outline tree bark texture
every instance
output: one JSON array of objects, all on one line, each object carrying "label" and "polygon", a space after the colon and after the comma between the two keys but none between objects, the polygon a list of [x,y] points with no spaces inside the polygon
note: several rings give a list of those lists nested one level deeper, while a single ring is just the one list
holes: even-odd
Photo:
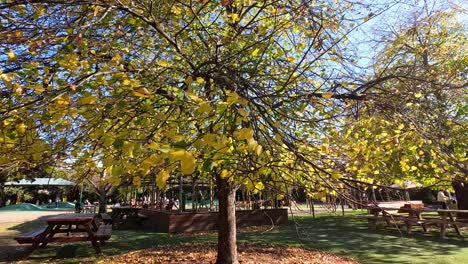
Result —
[{"label": "tree bark texture", "polygon": [[102,189],[100,189],[99,192],[99,213],[106,213],[107,209],[106,207],[107,205],[107,199],[106,191]]},{"label": "tree bark texture", "polygon": [[219,203],[218,224],[218,242],[217,257],[216,264],[239,264],[237,256],[236,233],[236,223],[235,200],[235,194],[236,190],[234,184],[217,176],[217,182]]},{"label": "tree bark texture", "polygon": [[[463,210],[468,210],[468,181],[465,181],[459,178],[458,178],[453,181],[452,182],[452,187],[454,188],[457,201],[457,203],[458,209]],[[462,214],[458,214],[457,217],[459,218],[468,219],[468,213],[464,213]]]}]

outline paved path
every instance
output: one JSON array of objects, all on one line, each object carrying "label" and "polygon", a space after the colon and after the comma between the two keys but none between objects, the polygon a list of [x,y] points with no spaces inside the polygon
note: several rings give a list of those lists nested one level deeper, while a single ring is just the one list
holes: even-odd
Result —
[{"label": "paved path", "polygon": [[22,223],[28,221],[33,221],[43,217],[51,216],[59,214],[70,213],[74,211],[25,211],[0,211],[0,223]]}]

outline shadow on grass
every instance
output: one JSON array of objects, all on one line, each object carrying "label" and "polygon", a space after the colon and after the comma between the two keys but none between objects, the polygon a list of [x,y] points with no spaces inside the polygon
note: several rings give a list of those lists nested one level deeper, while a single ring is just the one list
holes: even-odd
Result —
[{"label": "shadow on grass", "polygon": [[[376,231],[369,231],[366,220],[354,215],[340,216],[324,214],[319,216],[315,219],[309,216],[296,217],[286,225],[276,227],[268,231],[263,231],[244,229],[238,233],[238,243],[247,243],[298,246],[316,250],[322,250],[353,257],[363,263],[463,263],[463,259],[468,259],[468,244],[461,238],[455,237],[454,231],[450,233],[448,239],[440,239],[438,230],[434,228],[428,233],[424,233],[421,228],[415,228],[414,235],[408,235],[402,230],[402,238],[396,228],[381,227]],[[177,245],[183,243],[203,243],[216,242],[217,236],[216,232],[207,232],[191,234],[174,234],[160,233],[150,230],[114,230],[111,238],[102,249],[102,254],[96,255],[90,241],[64,245],[58,244],[51,244],[34,252],[27,260],[31,262],[40,263],[51,261],[63,263],[94,262],[107,256],[119,255],[137,250],[155,247],[159,245]],[[36,227],[45,225],[45,218],[33,223],[25,223],[8,228],[22,232]],[[450,255],[454,257],[449,261],[445,261]]]},{"label": "shadow on grass", "polygon": [[138,250],[155,247],[159,245],[178,245],[182,243],[200,243],[215,242],[216,235],[185,236],[163,233],[158,233],[146,230],[114,230],[111,239],[103,246],[101,246],[102,254],[95,254],[92,246],[90,242],[83,242],[65,245],[50,244],[45,248],[38,250],[27,259],[32,262],[42,263],[48,261],[64,263],[94,262],[106,256],[119,255]]},{"label": "shadow on grass", "polygon": [[[440,239],[438,229],[434,228],[427,233],[417,229],[410,236],[403,230],[399,232],[396,228],[380,227],[376,232],[368,229],[367,221],[355,216],[348,216],[322,215],[314,219],[310,217],[297,217],[287,225],[278,228],[260,235],[256,233],[244,233],[239,236],[239,241],[244,242],[264,244],[276,244],[296,246],[301,246],[312,249],[327,251],[353,257],[364,263],[434,263],[440,260],[444,264],[443,257],[453,253],[460,254],[459,249],[468,247],[467,243],[463,238],[455,237],[453,233],[446,239]],[[468,258],[468,250],[461,253]],[[457,256],[463,260],[463,256]]]},{"label": "shadow on grass", "polygon": [[[70,244],[58,244],[54,243],[48,244],[45,248],[41,248],[35,251],[27,258],[28,262],[37,263],[51,262],[70,263],[94,262],[106,256],[121,255],[132,251],[154,247],[161,245],[169,245],[173,244],[178,245],[184,243],[207,243],[216,241],[216,233],[192,234],[176,234],[158,233],[155,231],[144,229],[146,230],[113,230],[111,239],[103,246],[101,246],[102,254],[95,254],[94,249],[90,242],[81,242]],[[0,253],[0,262],[5,262],[16,261],[26,256],[26,247],[19,246],[13,246],[2,247],[1,250],[11,250],[13,247],[17,249],[14,253],[3,256],[3,258]],[[35,221],[23,223],[8,228],[8,230],[15,230],[21,232],[25,232],[46,225],[46,219],[49,217],[42,217]]]}]

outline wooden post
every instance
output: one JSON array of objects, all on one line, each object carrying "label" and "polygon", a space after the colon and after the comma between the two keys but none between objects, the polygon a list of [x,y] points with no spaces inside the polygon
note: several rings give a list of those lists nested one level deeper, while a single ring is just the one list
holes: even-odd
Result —
[{"label": "wooden post", "polygon": [[209,210],[212,211],[214,210],[214,189],[213,180],[211,176],[209,179],[209,193],[210,205]]},{"label": "wooden post", "polygon": [[315,220],[315,210],[314,205],[313,198],[310,199],[311,207],[310,206],[312,214],[312,215]]},{"label": "wooden post", "polygon": [[183,178],[182,173],[179,179],[179,206],[178,204],[179,208],[178,207],[180,213],[181,212],[183,211],[183,203],[184,205],[183,198]]},{"label": "wooden post", "polygon": [[195,179],[192,175],[192,211],[196,212],[197,210],[196,193]]},{"label": "wooden post", "polygon": [[343,217],[345,214],[344,206],[344,202],[345,200],[343,196],[340,200],[340,201],[342,212]]},{"label": "wooden post", "polygon": [[155,203],[155,178],[152,174],[151,181],[151,191],[149,205],[150,203],[151,207],[154,207]]},{"label": "wooden post", "polygon": [[358,192],[360,200],[359,209],[361,209],[363,208],[362,204],[363,206],[363,199],[362,195],[363,191],[362,193],[361,189],[360,187]]}]

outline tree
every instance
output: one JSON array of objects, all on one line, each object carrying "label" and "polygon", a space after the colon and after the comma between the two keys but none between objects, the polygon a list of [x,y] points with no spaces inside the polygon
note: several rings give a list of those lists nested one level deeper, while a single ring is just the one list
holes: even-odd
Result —
[{"label": "tree", "polygon": [[5,105],[0,111],[4,117],[29,117],[41,130],[41,139],[51,143],[57,157],[84,164],[86,169],[99,172],[117,185],[130,175],[134,184],[138,185],[142,178],[157,174],[157,183],[162,189],[173,173],[215,179],[220,198],[218,263],[237,263],[234,193],[241,184],[253,192],[261,192],[266,186],[286,186],[297,183],[312,186],[324,195],[329,190],[339,190],[342,174],[336,171],[339,159],[332,155],[331,138],[338,136],[335,122],[342,122],[338,118],[349,113],[349,101],[364,99],[366,90],[395,77],[380,75],[377,79],[363,80],[349,76],[343,71],[354,63],[345,45],[349,32],[374,16],[374,12],[359,18],[347,18],[358,6],[344,1],[330,5],[326,0],[310,3],[302,1],[169,1],[165,2],[143,1],[64,1],[16,2],[0,4],[4,21],[0,31],[7,43],[2,48],[7,57],[0,57]]},{"label": "tree", "polygon": [[401,183],[406,180],[411,180],[427,186],[447,186],[452,182],[458,198],[460,209],[467,208],[462,182],[466,182],[467,176],[466,135],[466,77],[462,70],[466,67],[466,36],[464,27],[451,18],[457,15],[457,10],[431,10],[427,2],[420,13],[413,14],[410,22],[406,21],[395,31],[383,36],[382,42],[387,44],[375,61],[375,70],[378,75],[394,75],[399,77],[379,85],[367,95],[368,100],[363,102],[359,110],[359,118],[350,120],[352,124],[348,129],[344,130],[341,139],[350,162],[346,166],[346,170],[359,180],[371,184],[384,184]]}]

